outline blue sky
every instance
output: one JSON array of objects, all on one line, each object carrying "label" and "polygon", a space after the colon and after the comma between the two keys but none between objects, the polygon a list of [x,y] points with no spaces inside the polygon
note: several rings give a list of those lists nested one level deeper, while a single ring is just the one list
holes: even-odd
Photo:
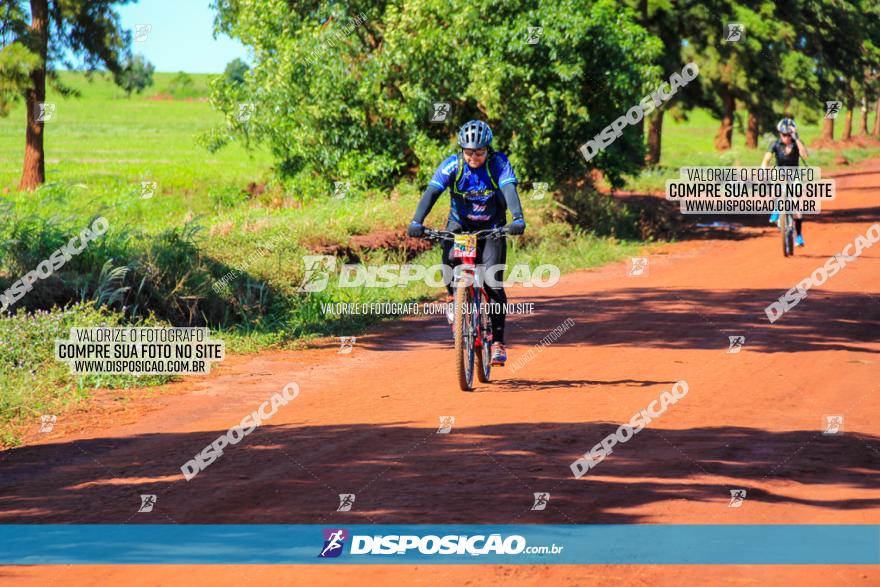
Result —
[{"label": "blue sky", "polygon": [[215,13],[211,8],[209,0],[141,0],[137,3],[117,7],[124,28],[134,33],[136,25],[146,24],[152,26],[144,42],[132,41],[132,53],[144,55],[149,62],[153,64],[158,72],[221,73],[228,62],[238,57],[248,61],[247,50],[237,41],[224,36],[213,39],[213,21]]}]

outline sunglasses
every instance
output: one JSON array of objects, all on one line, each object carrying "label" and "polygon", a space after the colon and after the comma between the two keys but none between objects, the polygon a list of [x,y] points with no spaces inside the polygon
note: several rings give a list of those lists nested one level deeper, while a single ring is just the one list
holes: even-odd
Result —
[{"label": "sunglasses", "polygon": [[465,156],[472,157],[476,156],[479,157],[485,156],[487,153],[487,149],[480,149],[476,150],[470,149],[464,149],[463,152]]}]

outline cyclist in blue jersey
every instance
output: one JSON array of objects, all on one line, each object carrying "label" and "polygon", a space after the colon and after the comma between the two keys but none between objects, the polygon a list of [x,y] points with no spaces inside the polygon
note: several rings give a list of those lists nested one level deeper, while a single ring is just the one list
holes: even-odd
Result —
[{"label": "cyclist in blue jersey", "polygon": [[[490,127],[482,121],[472,120],[462,126],[458,135],[458,143],[462,151],[446,158],[436,170],[417,207],[416,212],[407,232],[410,237],[421,237],[424,231],[423,222],[442,193],[448,188],[451,196],[451,206],[445,230],[454,232],[473,231],[507,226],[510,234],[522,235],[526,226],[520,201],[516,190],[517,178],[506,155],[491,148],[493,135]],[[506,242],[504,238],[480,240],[478,244],[477,262],[488,268],[484,285],[491,301],[500,304],[500,311],[490,311],[493,339],[491,364],[502,366],[507,361],[504,337],[506,293],[500,284],[503,280],[503,266],[506,262]],[[449,266],[456,265],[450,257],[452,243],[444,241],[443,246],[443,263]],[[452,287],[447,279],[447,302],[452,306]],[[506,225],[508,208],[514,221]],[[451,311],[446,315],[451,323]]]}]

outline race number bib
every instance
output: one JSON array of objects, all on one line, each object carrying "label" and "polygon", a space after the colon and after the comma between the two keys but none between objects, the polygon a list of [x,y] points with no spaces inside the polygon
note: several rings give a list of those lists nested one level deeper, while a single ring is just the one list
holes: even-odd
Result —
[{"label": "race number bib", "polygon": [[452,257],[456,258],[476,256],[477,237],[474,235],[455,235],[453,244]]}]

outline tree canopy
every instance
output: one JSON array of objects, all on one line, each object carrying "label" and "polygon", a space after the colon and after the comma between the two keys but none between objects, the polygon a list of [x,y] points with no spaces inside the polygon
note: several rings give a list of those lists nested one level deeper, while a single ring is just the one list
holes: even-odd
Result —
[{"label": "tree canopy", "polygon": [[[232,83],[221,76],[213,84],[213,103],[226,114],[227,122],[207,139],[214,148],[233,138],[267,145],[276,156],[278,172],[303,192],[325,192],[333,180],[345,180],[377,186],[390,186],[404,174],[417,170],[424,179],[453,147],[457,126],[472,118],[484,119],[494,128],[496,147],[508,153],[523,180],[543,181],[584,174],[587,168],[577,148],[651,91],[659,81],[661,42],[636,23],[629,10],[609,0],[516,0],[502,3],[486,0],[463,3],[435,0],[372,3],[368,8],[354,2],[291,5],[283,0],[218,0],[217,28],[251,47],[255,61],[244,84]],[[590,163],[620,183],[621,174],[639,165],[645,150],[637,133],[629,131]],[[450,114],[443,123],[431,122],[436,101],[451,104]],[[253,104],[250,117],[239,116],[243,104]]]}]

